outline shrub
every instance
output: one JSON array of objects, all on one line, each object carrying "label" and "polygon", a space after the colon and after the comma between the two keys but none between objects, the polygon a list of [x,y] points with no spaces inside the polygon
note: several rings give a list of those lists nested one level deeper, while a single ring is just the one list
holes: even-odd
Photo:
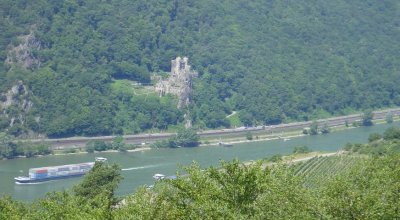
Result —
[{"label": "shrub", "polygon": [[308,153],[311,152],[311,149],[306,146],[296,146],[293,151],[294,154],[304,153]]},{"label": "shrub", "polygon": [[386,129],[383,135],[383,137],[385,140],[400,139],[400,128],[392,127],[387,129]]},{"label": "shrub", "polygon": [[318,125],[317,121],[313,121],[311,125],[310,126],[309,134],[312,135],[317,135],[318,133]]},{"label": "shrub", "polygon": [[330,128],[328,127],[327,123],[325,123],[321,130],[321,131],[322,134],[326,134],[330,132]]},{"label": "shrub", "polygon": [[365,126],[372,126],[373,124],[372,120],[374,115],[372,111],[366,111],[362,114],[361,119],[362,117],[362,125]]},{"label": "shrub", "polygon": [[249,131],[245,133],[247,134],[245,136],[247,140],[253,140],[253,136],[251,132]]},{"label": "shrub", "polygon": [[278,154],[276,154],[271,157],[266,160],[272,162],[277,162],[282,161],[282,155]]},{"label": "shrub", "polygon": [[386,118],[385,118],[387,123],[389,123],[387,124],[393,123],[393,114],[392,113],[388,113],[386,116]]},{"label": "shrub", "polygon": [[382,135],[378,133],[373,133],[369,135],[368,141],[371,142],[378,140],[380,140],[382,137]]}]

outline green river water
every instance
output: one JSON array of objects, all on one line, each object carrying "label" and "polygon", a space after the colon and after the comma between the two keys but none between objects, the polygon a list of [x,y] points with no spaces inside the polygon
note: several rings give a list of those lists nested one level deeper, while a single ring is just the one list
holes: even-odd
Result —
[{"label": "green river water", "polygon": [[79,182],[81,178],[74,178],[29,185],[17,185],[14,181],[14,177],[22,175],[27,175],[29,168],[48,166],[52,166],[94,161],[94,157],[101,156],[108,158],[109,163],[116,163],[120,165],[124,179],[120,184],[117,193],[119,196],[133,193],[138,186],[146,184],[151,186],[154,182],[152,176],[156,173],[160,173],[168,175],[173,175],[180,165],[187,165],[196,160],[201,166],[206,167],[212,165],[218,165],[220,160],[230,160],[237,158],[242,161],[259,159],[271,156],[275,154],[290,154],[295,146],[305,145],[314,150],[332,152],[336,151],[343,147],[347,142],[356,143],[366,143],[369,135],[374,132],[382,133],[387,128],[391,126],[400,126],[400,122],[396,122],[390,125],[384,124],[377,125],[370,127],[362,127],[340,131],[324,135],[296,137],[286,141],[276,140],[244,143],[236,144],[232,147],[210,146],[191,148],[165,149],[154,149],[140,152],[124,153],[108,153],[49,156],[35,158],[7,160],[0,161],[0,195],[10,195],[17,200],[30,201],[42,197],[48,192],[58,190],[70,189],[71,187]]}]

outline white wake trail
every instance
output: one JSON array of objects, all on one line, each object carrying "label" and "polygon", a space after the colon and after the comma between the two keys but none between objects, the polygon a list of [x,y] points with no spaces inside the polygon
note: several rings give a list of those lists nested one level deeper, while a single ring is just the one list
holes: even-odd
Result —
[{"label": "white wake trail", "polygon": [[156,165],[149,165],[143,166],[133,167],[120,169],[123,171],[128,171],[133,170],[144,169],[153,167],[157,167],[162,165],[164,164],[160,164]]}]

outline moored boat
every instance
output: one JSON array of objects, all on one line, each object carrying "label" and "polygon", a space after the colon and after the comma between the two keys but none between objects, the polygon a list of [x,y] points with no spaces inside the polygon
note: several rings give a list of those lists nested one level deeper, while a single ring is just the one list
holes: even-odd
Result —
[{"label": "moored boat", "polygon": [[230,143],[219,142],[219,145],[225,147],[231,147],[234,145]]}]

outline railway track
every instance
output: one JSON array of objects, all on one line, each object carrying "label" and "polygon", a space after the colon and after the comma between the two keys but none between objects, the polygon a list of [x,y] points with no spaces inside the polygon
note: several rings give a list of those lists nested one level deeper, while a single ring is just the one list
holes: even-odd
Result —
[{"label": "railway track", "polygon": [[[302,129],[311,125],[311,120],[306,122],[297,122],[285,124],[273,125],[268,126],[244,127],[230,129],[212,130],[197,132],[201,138],[208,138],[225,136],[240,135],[250,132],[255,133],[266,133],[264,132],[277,133],[286,131]],[[34,143],[43,142],[49,143],[55,149],[75,148],[84,147],[87,142],[93,140],[98,140],[107,142],[111,142],[115,136],[100,136],[98,137],[77,137],[53,139],[38,139],[28,140]],[[168,138],[174,135],[174,133],[155,133],[151,134],[147,134],[127,135],[123,136],[126,143],[131,144],[151,143]],[[325,123],[330,127],[343,125],[347,122],[349,124],[361,120],[361,114],[353,114],[353,115],[334,117],[331,118],[318,120],[319,126],[323,126]],[[389,112],[396,116],[400,116],[400,108],[377,111],[374,112],[374,120],[386,119],[385,118]]]}]

